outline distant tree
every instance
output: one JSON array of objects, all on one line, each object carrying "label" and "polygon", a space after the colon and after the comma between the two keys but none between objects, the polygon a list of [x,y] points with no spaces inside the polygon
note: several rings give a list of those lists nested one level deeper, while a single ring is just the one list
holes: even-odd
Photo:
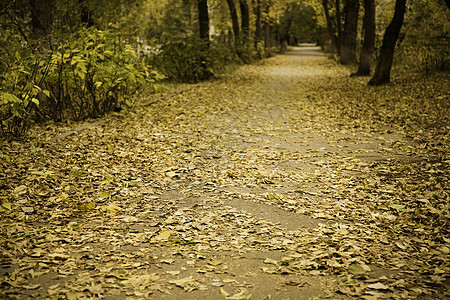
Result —
[{"label": "distant tree", "polygon": [[230,16],[232,21],[232,25],[234,37],[234,41],[237,46],[240,42],[240,29],[239,25],[238,16],[234,0],[226,0],[230,11]]},{"label": "distant tree", "polygon": [[259,48],[259,44],[262,39],[262,19],[261,4],[261,0],[254,0],[253,3],[253,10],[255,17],[255,22],[254,41],[254,46],[256,51],[259,51],[258,46]]},{"label": "distant tree", "polygon": [[29,0],[29,4],[31,17],[31,27],[34,39],[38,40],[50,34],[53,28],[52,27],[53,23],[54,1],[52,0]]},{"label": "distant tree", "polygon": [[90,9],[87,6],[85,2],[85,0],[78,0],[78,2],[81,8],[81,23],[87,27],[92,27],[94,24],[93,18],[92,17],[92,13]]},{"label": "distant tree", "polygon": [[341,64],[353,64],[357,62],[356,55],[356,45],[358,24],[359,8],[359,0],[345,0],[344,13],[345,22],[344,25],[343,36],[341,50]]},{"label": "distant tree", "polygon": [[210,24],[209,23],[209,19],[208,4],[207,0],[197,0],[198,2],[198,12],[199,30],[200,38],[205,41],[209,42],[209,37],[210,33],[209,28]]},{"label": "distant tree", "polygon": [[248,43],[250,31],[250,24],[249,7],[247,1],[248,0],[239,0],[239,2],[241,17],[242,40],[244,44]]},{"label": "distant tree", "polygon": [[[327,0],[322,0],[322,5],[324,12],[328,33],[330,37],[334,51],[336,51],[339,56],[341,55],[341,51],[343,31],[342,26],[341,5],[341,1],[337,0],[333,3],[331,3]],[[332,13],[334,7],[335,14]]]},{"label": "distant tree", "polygon": [[371,67],[372,55],[374,50],[375,42],[375,7],[374,0],[364,0],[364,17],[363,21],[364,39],[364,43],[360,55],[359,67],[356,73],[352,74],[354,76],[365,76],[371,74]]},{"label": "distant tree", "polygon": [[390,74],[393,62],[394,52],[396,43],[398,39],[401,28],[403,24],[406,7],[406,0],[396,0],[394,16],[391,22],[387,28],[384,35],[383,42],[380,52],[374,75],[371,79],[368,84],[371,85],[380,85],[385,84],[390,82]]}]

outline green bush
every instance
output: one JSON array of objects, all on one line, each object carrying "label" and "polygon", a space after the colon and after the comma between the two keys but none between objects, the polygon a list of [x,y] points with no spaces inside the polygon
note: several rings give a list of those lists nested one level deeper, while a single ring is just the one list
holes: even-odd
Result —
[{"label": "green bush", "polygon": [[6,56],[2,67],[8,68],[9,70],[0,74],[0,126],[2,135],[12,137],[17,137],[24,134],[34,120],[39,103],[39,98],[50,93],[46,90],[42,89],[42,85],[48,73],[49,63],[39,56],[34,55],[27,49],[17,49],[11,56]]},{"label": "green bush", "polygon": [[210,42],[209,44],[194,36],[181,39],[169,41],[165,42],[159,49],[157,53],[153,58],[153,63],[167,78],[178,81],[193,83],[209,79],[217,72],[222,70],[229,61],[236,60],[236,55],[226,47],[220,43]]},{"label": "green bush", "polygon": [[420,52],[420,56],[421,58],[419,68],[422,71],[426,73],[437,71],[446,72],[450,71],[450,51],[448,47],[448,43],[445,45],[440,45],[432,47],[424,47]]},{"label": "green bush", "polygon": [[147,82],[152,82],[157,78],[150,74],[148,68],[137,55],[133,47],[121,41],[118,35],[113,32],[103,31],[92,28],[80,31],[75,37],[60,45],[51,57],[51,73],[45,83],[46,89],[50,91],[50,95],[42,105],[41,111],[54,120],[95,118],[101,116],[119,106],[129,105],[128,101],[132,95],[136,93],[141,86]]},{"label": "green bush", "polygon": [[[54,50],[36,50],[26,43],[13,43],[8,49],[2,48],[2,60],[0,66],[0,111],[1,133],[6,136],[18,136],[23,135],[34,120],[44,120],[49,119],[57,121],[70,120],[79,120],[98,117],[118,107],[128,107],[132,105],[133,98],[144,84],[153,82],[161,77],[155,72],[150,71],[142,59],[138,57],[133,47],[123,42],[115,32],[98,30],[94,28],[89,28],[80,31],[64,42],[57,43],[53,46]],[[5,34],[1,39],[9,36]]]}]

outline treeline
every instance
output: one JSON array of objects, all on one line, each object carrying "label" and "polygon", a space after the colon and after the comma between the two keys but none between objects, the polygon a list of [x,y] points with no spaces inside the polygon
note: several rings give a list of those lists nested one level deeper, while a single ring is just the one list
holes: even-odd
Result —
[{"label": "treeline", "polygon": [[449,31],[450,19],[449,8],[450,2],[446,0],[432,0],[428,1],[414,0],[410,1],[402,0],[385,1],[365,0],[322,0],[322,5],[325,17],[328,33],[333,51],[337,54],[339,62],[345,65],[358,64],[358,69],[352,76],[370,76],[374,52],[377,59],[375,72],[368,85],[381,85],[389,82],[391,69],[394,61],[394,54],[403,67],[414,67],[423,71],[446,71],[450,70],[449,47],[450,36]]},{"label": "treeline", "polygon": [[[193,82],[209,79],[229,65],[247,63],[271,56],[301,42],[315,43],[335,53],[342,64],[360,64],[355,75],[370,75],[375,56],[380,58],[371,84],[388,83],[394,52],[404,61],[421,62],[420,66],[425,70],[448,70],[449,15],[444,0],[412,1],[406,5],[405,0],[390,1],[358,0],[0,0],[0,127],[3,138],[23,135],[33,122],[79,120],[101,116],[113,110],[125,109],[131,106],[143,87],[151,89],[154,82],[164,79]],[[387,27],[384,43],[382,38]]]}]

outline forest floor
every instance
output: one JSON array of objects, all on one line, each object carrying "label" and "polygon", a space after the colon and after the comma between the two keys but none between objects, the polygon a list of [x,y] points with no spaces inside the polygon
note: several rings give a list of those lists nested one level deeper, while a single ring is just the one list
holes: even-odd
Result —
[{"label": "forest floor", "polygon": [[414,74],[397,75],[389,86],[367,87],[368,78],[349,78],[350,71],[327,58],[316,47],[298,47],[285,54],[248,66],[204,84],[171,86],[163,93],[142,98],[133,112],[112,114],[100,120],[78,124],[47,124],[34,128],[26,140],[0,143],[0,299],[144,299],[377,299],[442,299],[450,297],[449,174],[449,75],[436,73],[425,76]]}]

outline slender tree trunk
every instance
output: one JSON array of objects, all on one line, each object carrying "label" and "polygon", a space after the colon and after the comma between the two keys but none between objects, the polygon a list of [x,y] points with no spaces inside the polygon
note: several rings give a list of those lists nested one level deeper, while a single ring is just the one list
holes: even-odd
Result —
[{"label": "slender tree trunk", "polygon": [[359,10],[359,0],[346,0],[344,11],[345,19],[343,37],[343,43],[341,49],[341,63],[345,65],[348,64],[353,64],[357,62],[356,57],[356,44],[357,30]]},{"label": "slender tree trunk", "polygon": [[333,23],[331,19],[330,12],[329,14],[328,0],[322,0],[322,6],[323,6],[326,19],[327,27],[328,31],[332,44],[333,49],[338,52],[337,38],[334,27],[333,28]]},{"label": "slender tree trunk", "polygon": [[52,29],[53,17],[53,13],[54,5],[53,0],[29,0],[30,9],[31,17],[32,33],[34,39],[38,40],[47,36],[51,33]]},{"label": "slender tree trunk", "polygon": [[270,23],[266,21],[264,24],[264,39],[265,57],[271,57],[272,55],[272,27]]},{"label": "slender tree trunk", "polygon": [[208,42],[209,45],[209,20],[208,5],[207,0],[198,0],[198,10],[199,30],[200,38],[203,40]]},{"label": "slender tree trunk", "polygon": [[368,84],[371,85],[380,85],[385,84],[390,82],[390,73],[392,66],[394,54],[395,47],[401,28],[403,24],[405,11],[406,7],[406,0],[396,0],[394,16],[391,22],[387,28],[385,32],[379,58],[377,64],[374,75],[371,79]]},{"label": "slender tree trunk", "polygon": [[336,16],[336,25],[337,33],[336,42],[337,52],[339,56],[341,56],[342,42],[343,35],[342,24],[341,6],[341,2],[340,0],[336,0],[335,2]]},{"label": "slender tree trunk", "polygon": [[362,50],[360,56],[360,60],[358,69],[356,73],[351,76],[366,76],[370,75],[371,71],[371,60],[374,48],[375,42],[375,7],[374,0],[364,0],[364,8],[365,10],[363,22],[364,36],[364,42]]},{"label": "slender tree trunk", "polygon": [[271,6],[271,2],[270,0],[265,2],[264,5],[264,18],[263,22],[264,26],[264,53],[265,57],[271,57],[272,55],[272,26],[270,23],[269,15]]},{"label": "slender tree trunk", "polygon": [[258,46],[259,43],[262,39],[261,20],[261,0],[256,0],[254,3],[254,11],[256,20],[255,21],[255,35],[254,46],[256,51],[259,51]]},{"label": "slender tree trunk", "polygon": [[240,30],[239,26],[238,17],[234,0],[227,0],[228,6],[229,6],[231,21],[232,19],[232,25],[234,37],[234,41],[236,45],[239,45],[240,43],[241,38],[240,37]]},{"label": "slender tree trunk", "polygon": [[85,25],[87,27],[92,27],[94,24],[92,17],[92,13],[85,4],[85,0],[79,0],[78,2],[81,9],[81,23]]},{"label": "slender tree trunk", "polygon": [[249,9],[248,5],[247,0],[239,0],[240,9],[241,15],[241,19],[242,39],[244,44],[247,44],[249,40],[250,28],[250,22]]}]

